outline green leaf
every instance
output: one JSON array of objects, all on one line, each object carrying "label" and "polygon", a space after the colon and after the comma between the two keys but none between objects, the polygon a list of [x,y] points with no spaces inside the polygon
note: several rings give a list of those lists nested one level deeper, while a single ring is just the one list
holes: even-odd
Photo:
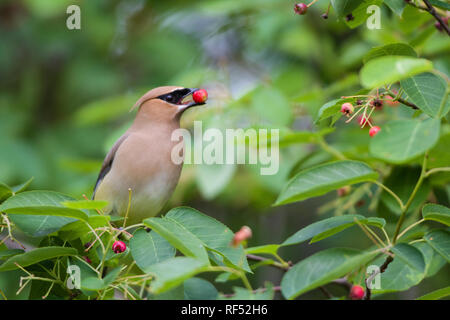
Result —
[{"label": "green leaf", "polygon": [[[333,235],[356,224],[356,220],[357,221],[362,224],[366,224],[370,225],[375,223],[377,227],[381,227],[377,220],[372,220],[363,216],[359,215],[350,214],[346,215],[333,217],[316,222],[300,230],[291,236],[282,243],[281,246],[286,246],[301,243],[309,239],[314,238],[310,243],[316,242],[323,239]],[[382,228],[386,222],[382,218],[381,226]]]},{"label": "green leaf", "polygon": [[450,226],[450,209],[444,206],[436,204],[426,204],[422,209],[422,215],[425,220],[431,220],[439,222],[444,224],[448,226]]},{"label": "green leaf", "polygon": [[206,270],[207,265],[202,261],[188,257],[175,257],[150,266],[149,266],[146,272],[155,276],[155,279],[151,284],[151,291],[156,294],[166,291],[179,285],[187,279],[192,277],[197,274]]},{"label": "green leaf", "polygon": [[17,292],[19,291],[21,284],[21,277],[25,277],[28,275],[23,271],[19,269],[4,272],[0,272],[0,291],[1,289],[0,297],[0,301],[5,299],[10,300],[25,300],[29,299],[31,289],[31,285],[29,283],[18,295]]},{"label": "green leaf", "polygon": [[248,248],[245,250],[246,254],[269,254],[276,255],[277,253],[278,248],[279,250],[280,245],[274,244],[270,244],[272,245],[265,245]]},{"label": "green leaf", "polygon": [[96,209],[100,210],[104,208],[108,205],[108,201],[90,200],[80,200],[76,201],[65,201],[61,203],[64,206],[68,208],[75,209],[88,209],[92,210]]},{"label": "green leaf", "polygon": [[418,271],[422,273],[425,272],[425,261],[423,256],[420,250],[408,244],[404,243],[398,243],[391,249],[395,255],[395,257],[400,259],[411,267]]},{"label": "green leaf", "polygon": [[448,89],[445,80],[438,76],[432,73],[424,73],[405,79],[400,82],[401,87],[408,96],[408,100],[416,105],[425,113],[431,117],[439,119],[445,116],[450,109],[450,101],[448,98]]},{"label": "green leaf", "polygon": [[360,3],[357,8],[352,11],[353,19],[348,21],[345,19],[344,21],[346,25],[353,29],[359,26],[364,23],[367,23],[368,19],[374,14],[374,10],[368,10],[369,7],[373,5],[378,6],[378,7],[382,5],[383,1],[384,0],[361,0]]},{"label": "green leaf", "polygon": [[400,17],[402,17],[403,11],[406,5],[406,2],[402,0],[384,0],[384,3],[396,14]]},{"label": "green leaf", "polygon": [[390,121],[384,125],[380,132],[371,140],[369,148],[372,155],[377,158],[392,163],[405,163],[424,153],[429,149],[432,148],[439,138],[440,122],[434,119],[428,119],[424,121],[416,120],[396,120]]},{"label": "green leaf", "polygon": [[11,213],[10,218],[19,229],[30,235],[35,237],[49,234],[58,230],[66,224],[76,221],[75,216],[80,219],[87,219],[87,217],[83,212],[72,209],[64,208],[60,203],[64,201],[73,201],[75,199],[60,193],[49,191],[28,191],[15,195],[0,205],[0,211]]},{"label": "green leaf", "polygon": [[[420,283],[430,270],[433,258],[433,250],[427,243],[416,243],[411,245],[420,251],[425,262],[425,272],[417,270],[418,269],[412,267],[401,258],[393,260],[385,271],[381,275],[381,288],[372,290],[374,294],[397,291],[404,291]],[[385,262],[387,256],[381,256],[372,263],[373,264],[380,266]]]},{"label": "green leaf", "polygon": [[429,293],[422,296],[416,299],[417,300],[437,300],[450,296],[450,286],[447,287],[443,288],[442,288]]},{"label": "green leaf", "polygon": [[384,56],[408,56],[417,57],[417,53],[415,51],[410,45],[403,43],[394,43],[372,48],[363,58],[364,64],[371,60],[377,58]]},{"label": "green leaf", "polygon": [[360,0],[331,0],[331,4],[339,17],[341,17],[345,16],[350,13],[359,6],[360,2]]},{"label": "green leaf", "polygon": [[306,292],[328,283],[338,278],[343,276],[352,271],[357,269],[371,260],[377,255],[377,251],[369,252],[361,252],[355,249],[343,248],[331,248],[317,253],[303,260],[292,267],[284,276],[281,283],[281,289],[283,296],[289,299],[293,299]]},{"label": "green leaf", "polygon": [[1,183],[0,184],[0,203],[7,199],[13,195],[13,192],[11,188],[5,184]]},{"label": "green leaf", "polygon": [[64,256],[77,255],[77,250],[73,248],[63,247],[44,247],[42,248],[38,248],[31,251],[26,252],[22,254],[16,255],[10,258],[1,265],[0,266],[0,271],[7,271],[11,270],[18,269],[17,263],[19,265],[22,267],[26,267],[37,263],[46,260],[52,259],[58,257]]},{"label": "green leaf", "polygon": [[431,247],[449,262],[450,262],[450,232],[446,230],[434,230],[425,234],[424,238]]},{"label": "green leaf", "polygon": [[106,289],[109,285],[113,283],[116,278],[117,278],[121,271],[121,267],[116,267],[118,268],[113,269],[110,271],[108,273],[103,279],[101,279],[96,276],[89,276],[82,279],[80,284],[81,288],[87,290],[98,291]]},{"label": "green leaf", "polygon": [[409,57],[397,56],[384,56],[382,57],[376,58],[369,61],[364,65],[360,72],[360,77],[362,85],[367,88],[375,88],[384,85],[396,82],[423,72],[432,70],[433,66],[430,60]]},{"label": "green leaf", "polygon": [[327,163],[302,171],[297,174],[289,181],[280,194],[277,199],[275,205],[280,205],[298,201],[322,195],[328,192],[339,188],[345,186],[367,181],[377,180],[378,174],[364,163],[356,161],[345,160]]},{"label": "green leaf", "polygon": [[79,210],[75,209],[57,207],[49,206],[40,206],[38,207],[16,207],[6,209],[2,211],[8,214],[27,215],[48,216],[61,217],[72,218],[80,220],[87,221],[89,217],[85,213]]},{"label": "green leaf", "polygon": [[[171,210],[162,218],[151,218],[144,220],[144,224],[150,222],[148,225],[154,224],[155,219],[162,219],[167,226],[174,227],[167,233],[170,239],[160,232],[154,227],[155,231],[159,233],[174,246],[186,255],[191,256],[205,258],[200,255],[193,255],[192,252],[194,249],[199,250],[205,247],[210,250],[224,257],[225,261],[238,268],[250,271],[246,258],[245,252],[241,246],[234,248],[230,246],[234,234],[230,229],[220,222],[192,208],[186,207],[179,207]],[[183,248],[188,244],[188,240],[194,243],[188,248]],[[181,251],[191,252],[190,255]],[[200,244],[200,248],[197,248],[198,244]],[[177,238],[176,242],[174,238]]]},{"label": "green leaf", "polygon": [[13,190],[14,194],[17,194],[22,192],[26,190],[27,188],[31,183],[34,179],[34,177],[31,178],[25,182],[19,185],[15,186],[11,188]]},{"label": "green leaf", "polygon": [[18,249],[12,249],[10,250],[1,250],[0,253],[0,260],[4,260],[13,256],[24,253],[24,250]]},{"label": "green leaf", "polygon": [[189,300],[216,300],[218,296],[218,292],[216,288],[208,281],[203,279],[194,277],[194,278],[187,279],[184,283],[184,299]]},{"label": "green leaf", "polygon": [[68,241],[76,239],[81,237],[87,234],[93,229],[108,226],[108,222],[112,217],[108,215],[93,215],[88,217],[88,223],[91,228],[89,228],[85,221],[75,221],[71,223],[67,224],[61,228],[58,233],[60,237],[64,240]]},{"label": "green leaf", "polygon": [[436,7],[446,10],[450,10],[450,4],[447,2],[446,2],[439,0],[429,0],[430,4]]},{"label": "green leaf", "polygon": [[135,232],[130,240],[129,245],[131,253],[137,265],[143,272],[147,272],[148,267],[152,265],[174,257],[176,252],[175,248],[170,245],[166,240],[154,231],[147,233],[144,229],[140,229]]},{"label": "green leaf", "polygon": [[209,263],[207,253],[201,240],[199,239],[183,226],[174,221],[164,217],[160,218],[153,217],[144,220],[143,223],[159,234],[182,253],[187,256],[196,258],[202,261],[206,264]]}]

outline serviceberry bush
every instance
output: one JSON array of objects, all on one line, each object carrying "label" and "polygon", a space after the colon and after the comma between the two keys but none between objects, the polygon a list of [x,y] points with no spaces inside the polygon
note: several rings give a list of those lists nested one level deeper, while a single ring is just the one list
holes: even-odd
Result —
[{"label": "serviceberry bush", "polygon": [[[401,292],[417,286],[448,266],[450,259],[450,190],[449,59],[442,52],[449,49],[448,14],[450,7],[446,1],[321,0],[294,4],[295,19],[316,19],[315,25],[332,23],[334,27],[369,33],[364,24],[370,14],[366,9],[371,5],[381,6],[387,22],[400,26],[396,34],[383,34],[388,43],[377,47],[353,46],[358,60],[349,62],[349,75],[324,90],[295,93],[286,98],[282,95],[290,89],[257,89],[232,102],[231,111],[222,111],[221,120],[252,113],[246,106],[262,99],[272,102],[273,113],[255,108],[276,125],[285,125],[279,136],[282,156],[289,157],[288,147],[306,144],[308,152],[293,164],[281,168],[288,178],[283,182],[273,206],[297,205],[303,201],[320,196],[325,201],[319,209],[319,219],[308,225],[303,225],[279,243],[253,243],[251,226],[244,226],[233,231],[217,219],[190,207],[176,207],[136,225],[126,226],[126,219],[105,214],[106,203],[52,191],[28,191],[31,181],[12,187],[0,183],[1,240],[0,245],[0,299],[162,299],[274,299],[296,299],[307,293],[321,290],[325,299],[350,299],[355,300],[383,298],[386,293]],[[306,116],[304,107],[295,109],[304,117],[314,116],[308,131],[287,126],[285,105],[305,106],[325,97],[332,98]],[[299,248],[303,242],[316,243],[325,240],[327,246],[297,262],[284,257],[285,248]],[[262,268],[277,269],[283,273],[279,283],[255,283],[255,274]],[[364,250],[330,245],[351,228],[353,243],[370,243]],[[304,52],[303,42],[309,37],[286,38],[281,46],[286,53]],[[421,299],[440,299],[450,295],[450,283],[442,282],[426,295],[416,296]],[[280,15],[292,14],[292,3],[277,0],[276,9]],[[217,283],[232,283],[232,292],[218,292]],[[293,83],[288,76],[282,85],[287,88]],[[94,121],[83,113],[79,121]],[[334,62],[314,61],[331,67]],[[332,212],[327,219],[320,215]],[[205,95],[197,97],[204,102]],[[238,194],[245,191],[241,185]]]}]

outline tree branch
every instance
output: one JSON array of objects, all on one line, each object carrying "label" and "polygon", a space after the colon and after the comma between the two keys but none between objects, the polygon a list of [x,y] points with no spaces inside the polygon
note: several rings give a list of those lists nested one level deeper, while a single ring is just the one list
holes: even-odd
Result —
[{"label": "tree branch", "polygon": [[395,93],[390,90],[387,90],[387,94],[393,98],[394,100],[399,102],[416,110],[419,109],[418,106],[413,103],[410,102],[402,98],[397,96]]},{"label": "tree branch", "polygon": [[429,2],[428,0],[423,0],[424,4],[425,2],[426,7],[420,6],[422,5],[417,5],[412,2],[406,2],[410,5],[415,7],[419,9],[430,13],[437,21],[450,37],[450,30],[448,26],[442,19],[438,14],[435,9]]},{"label": "tree branch", "polygon": [[369,287],[368,283],[379,273],[383,273],[391,262],[393,261],[393,257],[392,256],[388,256],[385,261],[380,267],[378,273],[377,271],[367,278],[365,282],[366,286],[366,291],[365,300],[370,300],[371,298],[371,290]]}]

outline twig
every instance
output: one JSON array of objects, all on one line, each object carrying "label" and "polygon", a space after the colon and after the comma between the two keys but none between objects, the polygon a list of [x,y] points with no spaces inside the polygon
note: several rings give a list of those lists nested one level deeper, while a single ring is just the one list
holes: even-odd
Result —
[{"label": "twig", "polygon": [[[252,290],[252,293],[256,294],[257,293],[263,293],[268,290],[266,289],[268,288],[260,288],[258,289]],[[231,294],[222,294],[222,296],[228,298],[233,297],[236,295],[233,293]],[[281,291],[281,286],[276,286],[271,289],[275,292],[277,291]]]},{"label": "twig", "polygon": [[391,90],[387,90],[387,94],[393,98],[395,102],[396,101],[397,101],[405,105],[410,107],[415,110],[417,110],[419,109],[418,106],[413,103],[410,102],[402,98],[398,95],[397,95],[393,92]]},{"label": "twig", "polygon": [[449,36],[450,36],[450,30],[448,26],[437,13],[434,7],[430,4],[428,0],[423,0],[427,8],[426,10],[424,7],[425,11],[428,11],[439,23]]},{"label": "twig", "polygon": [[371,298],[371,290],[369,287],[368,283],[370,283],[375,276],[379,273],[383,273],[391,262],[394,260],[392,256],[388,256],[383,264],[380,266],[379,271],[375,271],[372,275],[367,278],[365,282],[366,286],[366,291],[365,300],[370,300]]},{"label": "twig", "polygon": [[289,270],[291,267],[292,263],[289,262],[285,265],[282,264],[272,260],[273,259],[270,259],[255,255],[251,254],[247,254],[247,258],[254,261],[260,261],[262,262],[271,261],[269,260],[274,261],[270,264],[268,265],[281,269],[285,271]]}]

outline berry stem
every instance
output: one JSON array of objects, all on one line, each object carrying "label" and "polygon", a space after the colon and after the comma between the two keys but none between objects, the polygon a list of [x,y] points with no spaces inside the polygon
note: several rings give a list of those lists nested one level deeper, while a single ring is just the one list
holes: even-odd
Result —
[{"label": "berry stem", "polygon": [[399,233],[402,225],[405,219],[406,213],[408,210],[417,193],[417,192],[422,184],[423,181],[426,177],[426,168],[427,164],[428,152],[426,152],[423,160],[421,173],[417,182],[408,200],[404,206],[402,208],[401,214],[396,226],[396,229],[393,238],[393,244],[395,244],[398,238]]},{"label": "berry stem", "polygon": [[363,107],[362,107],[357,110],[353,115],[353,116],[349,118],[346,122],[347,123],[351,122],[354,118],[359,112],[367,107],[367,106]]},{"label": "berry stem", "polygon": [[318,1],[319,0],[314,0],[310,2],[307,6],[308,8],[314,4],[314,3]]},{"label": "berry stem", "polygon": [[[367,124],[365,123],[369,124],[370,127],[372,127],[372,125],[369,120],[370,118],[370,117],[375,109],[375,107],[372,107],[371,111],[369,113],[363,120],[363,125],[360,127],[362,128]],[[367,120],[364,120],[365,119]]]},{"label": "berry stem", "polygon": [[318,139],[318,143],[324,150],[332,155],[336,158],[340,160],[345,160],[346,158],[341,152],[337,150],[332,147],[327,143],[326,142],[323,137],[319,137]]}]

